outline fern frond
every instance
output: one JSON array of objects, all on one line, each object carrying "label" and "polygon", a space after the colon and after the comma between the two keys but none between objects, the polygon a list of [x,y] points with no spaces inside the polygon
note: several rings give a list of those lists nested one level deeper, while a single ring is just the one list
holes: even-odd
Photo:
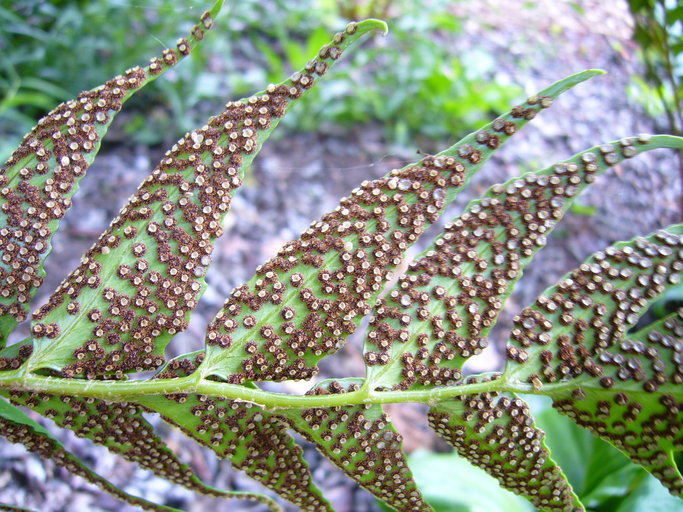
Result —
[{"label": "fern frond", "polygon": [[588,149],[552,166],[491,187],[481,198],[473,201],[462,215],[450,223],[430,247],[415,259],[390,293],[376,305],[366,338],[365,353],[369,385],[375,388],[408,389],[412,387],[454,384],[462,378],[462,363],[488,345],[487,335],[527,265],[545,245],[549,235],[580,193],[609,167],[652,149],[681,147],[683,139],[663,135],[643,136],[624,139]]},{"label": "fern frond", "polygon": [[236,288],[208,328],[206,357],[200,369],[203,375],[218,377],[234,383],[256,380],[308,379],[316,373],[318,360],[337,351],[344,343],[344,338],[354,331],[362,318],[370,312],[390,273],[399,265],[407,248],[415,242],[428,226],[437,220],[445,208],[498,148],[540,111],[549,106],[558,95],[600,72],[591,70],[565,78],[444,151],[372,181],[365,181],[335,208],[303,232],[299,240],[286,244],[273,259],[258,267],[256,274],[250,281]]},{"label": "fern frond", "polygon": [[595,255],[538,298],[534,305],[523,310],[515,319],[515,324],[507,350],[508,362],[502,378],[512,384],[528,384],[533,392],[550,396],[558,410],[619,449],[658,478],[674,495],[683,493],[683,480],[672,455],[683,448],[681,433],[683,425],[683,369],[681,359],[683,325],[678,313],[633,335],[628,334],[651,302],[679,281],[683,264],[683,225],[676,225],[648,237],[617,244]]},{"label": "fern frond", "polygon": [[383,28],[383,22],[367,20],[350,26],[338,46],[326,47],[304,69],[278,85],[271,85],[263,92],[242,100],[229,102],[221,114],[211,117],[204,127],[189,132],[174,145],[116,218],[43,307],[34,313],[31,331],[34,341],[34,351],[26,366],[27,371],[43,368],[60,370],[65,377],[83,376],[120,375],[131,370],[140,371],[159,368],[163,363],[163,351],[173,335],[185,329],[205,287],[204,274],[210,262],[215,239],[222,234],[222,220],[229,209],[232,196],[241,183],[246,169],[291,105],[305,94],[340,56],[342,51],[366,32]]},{"label": "fern frond", "polygon": [[18,323],[26,319],[28,314],[28,304],[43,281],[43,263],[51,248],[51,240],[62,218],[71,206],[71,198],[99,150],[101,142],[114,118],[131,96],[183,59],[204,36],[204,32],[213,26],[213,19],[221,9],[224,0],[217,0],[212,9],[203,14],[200,23],[194,26],[190,36],[179,40],[176,49],[167,49],[160,58],[154,57],[146,68],[135,67],[74,99],[61,104],[47,114],[23,140],[0,170],[0,290],[0,348],[5,346],[8,335]]}]

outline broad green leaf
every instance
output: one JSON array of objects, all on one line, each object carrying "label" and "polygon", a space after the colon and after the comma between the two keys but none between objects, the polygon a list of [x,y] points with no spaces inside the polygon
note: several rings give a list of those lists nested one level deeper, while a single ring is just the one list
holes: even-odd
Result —
[{"label": "broad green leaf", "polygon": [[548,235],[570,207],[578,194],[608,168],[642,152],[659,148],[683,147],[683,138],[662,135],[650,136],[642,135],[591,148],[555,165],[491,187],[481,198],[470,203],[464,214],[449,224],[429,248],[415,259],[390,293],[375,306],[365,344],[365,357],[370,385],[376,388],[406,389],[415,386],[452,384],[462,377],[462,365],[467,358],[478,353],[488,344],[487,335],[527,264],[546,243]]},{"label": "broad green leaf", "polygon": [[405,250],[414,243],[427,227],[438,219],[445,206],[455,198],[472,176],[502,144],[562,92],[600,72],[591,70],[561,80],[506,114],[437,155],[429,156],[414,164],[392,171],[382,178],[364,182],[334,210],[315,222],[295,241],[286,244],[274,258],[259,267],[251,280],[235,289],[209,327],[206,340],[208,353],[199,371],[237,383],[252,380],[308,379],[317,372],[317,361],[341,348],[346,336],[355,330],[363,316],[369,313],[390,274],[401,261]]},{"label": "broad green leaf", "polygon": [[[100,445],[162,478],[198,493],[216,497],[246,499],[267,503],[272,511],[281,510],[270,498],[254,493],[221,490],[204,484],[187,465],[180,461],[176,455],[154,431],[153,427],[143,417],[144,408],[134,403],[111,403],[91,398],[51,395],[40,393],[27,393],[10,391],[9,396],[13,404],[28,407],[55,422],[59,427],[71,429],[77,436],[89,439],[95,443]],[[6,404],[5,400],[0,400],[0,404]],[[14,410],[19,410],[8,404]],[[108,493],[111,489],[105,488]]]},{"label": "broad green leaf", "polygon": [[[327,408],[285,409],[278,411],[279,417],[310,442],[316,445],[317,449],[349,476],[391,508],[401,512],[428,512],[433,510],[424,500],[413,479],[402,449],[402,436],[396,432],[380,405],[365,405]],[[333,393],[342,393],[359,389],[361,379],[346,379],[339,381],[323,381],[306,394],[322,395]]]},{"label": "broad green leaf", "polygon": [[454,447],[459,454],[497,479],[501,486],[530,500],[539,511],[574,512],[585,510],[560,469],[551,457],[545,442],[545,433],[536,427],[527,404],[516,396],[509,397],[494,393],[482,393],[440,402],[429,410],[429,421],[432,429]]},{"label": "broad green leaf", "polygon": [[78,189],[78,183],[94,160],[102,140],[114,118],[131,96],[190,53],[193,45],[198,44],[220,10],[224,0],[217,0],[212,9],[201,16],[201,23],[192,28],[191,37],[178,40],[177,49],[166,49],[161,58],[153,58],[145,69],[136,67],[96,88],[82,93],[75,99],[61,104],[40,120],[0,169],[0,308],[0,348],[6,344],[7,336],[17,323],[27,319],[29,302],[43,281],[43,262],[50,250],[52,236],[58,227],[60,220],[71,206],[71,198]]},{"label": "broad green leaf", "polygon": [[242,183],[246,169],[291,105],[305,94],[340,56],[343,50],[369,31],[385,29],[384,22],[365,20],[336,35],[332,46],[324,48],[304,69],[278,85],[271,85],[263,92],[246,99],[229,102],[222,113],[209,119],[208,124],[187,134],[174,145],[105,232],[51,297],[33,316],[34,352],[27,364],[27,371],[43,368],[61,370],[64,376],[93,376],[159,368],[163,363],[163,350],[174,334],[185,329],[205,286],[204,275],[210,261],[215,239],[222,234],[222,220],[229,208],[232,194]]},{"label": "broad green leaf", "polygon": [[667,489],[661,485],[661,483],[652,477],[648,477],[625,498],[613,512],[683,512],[683,501],[668,494]]},{"label": "broad green leaf", "polygon": [[579,427],[569,419],[561,415],[551,407],[549,402],[548,407],[537,413],[532,406],[537,426],[546,433],[546,443],[553,454],[553,458],[563,470],[574,491],[588,508],[602,507],[605,503],[614,501],[627,494],[635,483],[646,471],[634,464],[622,453],[608,443]]},{"label": "broad green leaf", "polygon": [[532,506],[525,500],[502,488],[497,481],[484,471],[474,466],[456,453],[436,453],[425,450],[418,450],[408,455],[408,462],[418,486],[428,503],[434,508],[435,512],[533,512]]},{"label": "broad green leaf", "polygon": [[611,443],[658,478],[674,495],[683,493],[683,480],[673,458],[683,447],[680,431],[683,420],[683,367],[681,360],[683,324],[679,312],[634,335],[626,334],[651,302],[679,281],[683,267],[683,225],[677,225],[645,238],[619,243],[595,255],[541,296],[534,306],[525,309],[516,318],[507,350],[508,362],[503,378],[514,387],[526,384],[536,393],[551,396],[556,408],[578,424]]},{"label": "broad green leaf", "polygon": [[[23,444],[29,451],[36,453],[45,459],[53,460],[56,464],[65,468],[116,497],[122,501],[145,510],[158,511],[181,512],[174,508],[155,504],[138,497],[126,493],[92,470],[78,458],[69,452],[42,426],[30,418],[20,410],[4,400],[0,398],[0,434],[11,442]],[[0,509],[21,511],[26,509],[15,507],[0,505]]]},{"label": "broad green leaf", "polygon": [[[229,459],[233,466],[243,471],[297,506],[302,510],[319,511],[332,511],[331,507],[314,484],[302,450],[288,433],[286,426],[271,413],[248,402],[235,401],[193,394],[171,394],[173,395],[141,397],[135,401],[147,409],[159,413],[164,420],[182,430],[187,436],[215,452],[220,458]],[[203,352],[197,352],[170,361],[156,377],[161,378],[183,377],[193,373],[204,356]]]}]

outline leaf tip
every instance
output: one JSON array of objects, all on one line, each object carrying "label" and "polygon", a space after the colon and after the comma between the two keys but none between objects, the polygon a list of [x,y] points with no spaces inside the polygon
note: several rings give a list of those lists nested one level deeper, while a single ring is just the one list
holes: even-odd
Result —
[{"label": "leaf tip", "polygon": [[357,23],[357,28],[358,32],[362,33],[366,33],[372,31],[377,32],[384,36],[388,35],[388,26],[386,22],[382,20],[370,18]]},{"label": "leaf tip", "polygon": [[215,2],[209,11],[210,14],[212,18],[214,18],[219,14],[223,7],[224,3],[225,0],[216,0]]}]

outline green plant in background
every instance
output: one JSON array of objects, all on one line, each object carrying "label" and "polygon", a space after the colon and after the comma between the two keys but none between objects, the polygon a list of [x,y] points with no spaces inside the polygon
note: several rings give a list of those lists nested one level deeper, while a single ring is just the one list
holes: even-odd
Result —
[{"label": "green plant in background", "polygon": [[[399,147],[416,138],[426,151],[455,135],[463,135],[482,124],[493,112],[504,110],[522,91],[518,86],[499,82],[492,58],[480,50],[459,58],[452,51],[452,36],[462,31],[460,20],[446,9],[444,1],[425,3],[414,0],[340,3],[326,0],[270,1],[242,5],[216,21],[223,34],[241,34],[238,41],[225,36],[208,41],[199,48],[193,62],[174,72],[169,79],[155,83],[131,100],[134,111],[113,135],[116,140],[132,139],[143,144],[169,144],[224,102],[217,90],[227,90],[236,95],[245,95],[265,82],[274,81],[304,66],[310,54],[326,42],[328,33],[352,20],[367,17],[388,17],[393,29],[385,44],[370,44],[366,50],[352,57],[352,65],[332,76],[326,88],[312,91],[312,99],[296,108],[285,121],[287,127],[314,132],[337,124],[349,128],[361,122],[382,123],[388,141]],[[4,55],[0,68],[0,132],[5,140],[19,142],[21,136],[32,127],[34,119],[47,113],[54,104],[74,96],[83,85],[93,86],[135,63],[173,37],[173,29],[189,24],[194,17],[192,8],[167,0],[156,0],[139,5],[122,4],[119,0],[53,3],[30,0],[11,7],[0,6],[0,50]],[[13,144],[6,145],[0,157],[4,160]],[[64,55],[70,56],[62,66],[54,65]],[[147,37],[129,37],[132,31]]]},{"label": "green plant in background", "polygon": [[[47,2],[28,0],[0,6],[0,50],[3,56],[0,62],[0,133],[4,140],[16,140],[33,126],[36,118],[51,110],[56,103],[67,100],[77,94],[83,86],[96,86],[118,72],[138,62],[162,44],[152,37],[130,37],[131,30],[169,40],[187,17],[174,2],[163,2],[155,13],[149,13],[137,8],[124,9],[114,1],[92,2]],[[168,114],[165,104],[170,112],[179,105],[173,99],[182,92],[190,95],[187,101],[197,101],[201,88],[184,86],[184,80],[165,80],[161,88],[151,87],[142,92],[140,104],[153,106],[136,135],[141,142],[160,142],[155,130],[166,127]],[[192,65],[198,77],[204,76],[201,71],[205,64],[200,54]],[[181,116],[188,113],[181,110],[174,116],[174,122],[182,124]],[[11,145],[3,148],[2,160],[7,158]],[[138,117],[131,119],[131,125],[138,125]],[[107,28],[106,37],[102,33],[103,26]],[[79,84],[72,79],[79,76]]]},{"label": "green plant in background", "polygon": [[[220,490],[204,484],[157,435],[142,413],[154,413],[302,510],[333,510],[317,487],[290,429],[314,444],[324,456],[390,508],[410,512],[443,508],[443,500],[428,482],[422,495],[401,447],[401,438],[382,409],[385,403],[416,402],[428,404],[430,427],[454,447],[461,458],[437,462],[458,468],[470,461],[541,511],[604,510],[618,501],[619,511],[634,510],[665,487],[672,504],[682,503],[683,481],[675,459],[682,449],[683,391],[683,310],[675,312],[649,326],[632,329],[651,303],[678,284],[683,266],[683,224],[615,245],[597,253],[518,314],[506,348],[507,362],[504,372],[463,377],[463,364],[487,346],[487,335],[523,271],[580,192],[608,168],[654,148],[683,148],[681,137],[640,135],[596,146],[552,166],[494,186],[453,220],[395,283],[391,281],[405,254],[497,149],[565,91],[601,72],[592,69],[558,81],[443,151],[363,184],[262,266],[248,282],[236,288],[208,327],[205,349],[165,361],[163,352],[176,333],[185,329],[205,287],[204,276],[225,215],[250,163],[293,103],[309,94],[349,46],[369,32],[387,30],[384,22],[371,19],[350,23],[287,80],[227,106],[174,144],[74,270],[31,317],[31,336],[0,350],[0,434],[98,484],[124,501],[152,510],[175,510],[123,493],[68,452],[21,408],[25,407],[180,486],[208,495],[254,499],[280,511],[275,499],[255,494]],[[28,304],[42,282],[42,265],[52,237],[112,121],[127,99],[199,45],[221,7],[220,0],[174,49],[60,105],[39,122],[5,164],[0,175],[0,335],[4,346],[16,324],[28,318]],[[311,379],[317,374],[317,362],[337,352],[366,315],[371,317],[364,348],[366,376],[318,382],[304,396],[262,391],[257,382]],[[460,507],[469,510],[483,503],[505,503],[506,511],[529,506],[482,481],[481,497]],[[520,395],[550,397],[553,406],[534,415]],[[565,443],[569,431],[588,455],[578,463]],[[413,456],[412,465],[420,468],[420,454]],[[138,372],[156,371],[151,379]],[[567,478],[556,461],[566,464]]]},{"label": "green plant in background", "polygon": [[642,91],[650,88],[659,100],[659,108],[652,106],[648,110],[655,115],[665,113],[671,133],[678,134],[683,133],[683,6],[669,0],[629,0],[629,6],[635,21],[634,37],[642,51],[642,57],[646,66],[645,83],[639,83]]},{"label": "green plant in background", "polygon": [[[476,49],[461,55],[454,54],[451,49],[453,35],[462,31],[461,21],[445,7],[448,3],[403,0],[394,2],[319,2],[317,11],[320,19],[315,28],[303,33],[297,28],[288,30],[284,27],[306,27],[306,23],[293,22],[274,25],[270,38],[255,39],[255,44],[267,59],[268,72],[265,79],[273,81],[289,70],[299,68],[306,62],[307,56],[325,41],[327,29],[360,17],[389,15],[392,30],[387,40],[376,44],[352,57],[352,65],[331,78],[326,88],[315,91],[312,100],[294,111],[289,125],[297,129],[314,131],[327,124],[350,126],[363,122],[380,122],[385,129],[386,139],[399,148],[418,137],[418,142],[429,147],[456,134],[463,135],[482,124],[492,112],[504,110],[522,92],[520,87],[497,80],[494,60],[486,52]],[[431,34],[431,37],[416,37],[417,34]],[[278,42],[272,45],[272,37]]]},{"label": "green plant in background", "polygon": [[[628,4],[635,21],[634,38],[641,50],[641,57],[645,65],[646,71],[643,77],[636,75],[632,76],[633,86],[636,90],[634,96],[642,102],[649,114],[655,117],[666,115],[666,130],[675,135],[683,135],[683,6],[674,0],[629,0]],[[679,150],[679,171],[683,183],[683,152]]]}]

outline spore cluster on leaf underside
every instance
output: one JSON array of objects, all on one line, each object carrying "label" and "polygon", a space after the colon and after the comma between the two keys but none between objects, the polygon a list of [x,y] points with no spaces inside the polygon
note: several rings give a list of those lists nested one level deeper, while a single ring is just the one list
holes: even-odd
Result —
[{"label": "spore cluster on leaf underside", "polygon": [[[163,363],[162,351],[169,338],[187,327],[190,313],[196,306],[203,290],[203,279],[210,261],[215,239],[222,234],[221,220],[229,209],[232,195],[241,184],[245,166],[259,149],[259,134],[267,134],[284,114],[292,101],[302,96],[328,68],[328,61],[340,57],[341,48],[333,45],[324,48],[306,67],[304,73],[295,73],[287,83],[269,86],[265,92],[242,101],[229,102],[222,113],[211,118],[206,126],[188,133],[174,145],[105,232],[44,306],[34,313],[32,337],[48,347],[56,338],[67,337],[87,319],[91,324],[91,335],[70,354],[61,356],[75,361],[62,367],[62,375],[69,377],[83,375],[90,379],[103,374],[120,376],[130,370],[140,371],[159,368]],[[356,32],[351,24],[346,31],[334,39],[341,44],[347,35]],[[119,262],[112,274],[114,260]]]},{"label": "spore cluster on leaf underside", "polygon": [[[384,24],[370,19],[338,32],[301,71],[249,98],[228,102],[223,111],[177,141],[69,276],[34,314],[29,338],[0,352],[0,381],[18,377],[15,386],[0,390],[0,428],[5,436],[42,452],[61,450],[33,428],[17,427],[17,406],[26,407],[174,483],[210,496],[242,496],[279,508],[269,497],[215,489],[202,483],[153,430],[144,413],[153,413],[304,511],[331,512],[291,431],[310,441],[343,472],[393,509],[402,512],[431,511],[413,479],[401,442],[381,403],[411,399],[428,403],[430,426],[463,456],[543,511],[579,512],[585,510],[550,453],[526,403],[512,392],[549,394],[557,410],[611,443],[680,495],[683,482],[672,455],[682,447],[680,386],[683,376],[680,316],[670,316],[645,331],[629,332],[649,304],[678,282],[683,264],[681,225],[600,252],[515,317],[504,373],[463,379],[462,363],[486,347],[486,337],[525,268],[580,192],[608,168],[649,149],[680,146],[680,139],[668,136],[634,136],[590,149],[553,166],[495,186],[467,208],[391,286],[387,286],[409,248],[441,214],[489,157],[561,93],[599,72],[591,70],[565,78],[439,154],[365,182],[256,271],[254,278],[235,289],[207,329],[205,349],[164,362],[164,349],[173,336],[184,329],[205,288],[204,277],[231,201],[256,153],[294,101],[303,96],[359,36]],[[0,235],[0,337],[26,317],[26,305],[42,281],[41,266],[52,236],[113,117],[127,97],[188,54],[214,22],[207,14],[191,33],[144,69],[136,68],[54,110],[27,138],[0,173],[0,215],[8,220]],[[371,317],[363,355],[367,378],[319,382],[304,396],[288,396],[259,389],[254,382],[311,379],[321,359],[337,351],[366,315]],[[153,378],[137,383],[127,372],[158,369]],[[137,499],[104,487],[131,504]],[[77,392],[59,393],[54,382]]]},{"label": "spore cluster on leaf underside", "polygon": [[[425,229],[439,218],[445,206],[466,183],[469,176],[525,122],[552,103],[551,97],[531,97],[525,106],[516,107],[507,117],[514,120],[499,118],[467,142],[456,145],[453,153],[426,157],[419,163],[391,171],[387,176],[371,181],[365,181],[333,211],[312,224],[296,241],[286,244],[274,258],[257,268],[257,276],[248,283],[236,288],[208,329],[209,360],[221,359],[220,348],[229,353],[238,352],[243,359],[239,366],[224,367],[225,378],[233,383],[255,380],[308,379],[317,373],[316,362],[339,349],[347,336],[355,330],[361,318],[367,315],[391,273],[401,262],[407,248],[416,242]],[[224,357],[225,366],[231,362]]]},{"label": "spore cluster on leaf underside", "polygon": [[[146,69],[135,67],[94,89],[81,93],[76,99],[63,103],[42,118],[0,170],[0,214],[4,224],[0,231],[0,318],[9,315],[16,323],[27,319],[29,302],[43,281],[42,262],[50,248],[50,241],[61,219],[71,206],[71,199],[97,152],[102,138],[113,118],[121,109],[126,99],[149,82],[154,77],[177,63],[180,57],[190,54],[192,44],[185,37],[177,42],[177,50],[166,49],[161,58],[153,58]],[[192,41],[199,41],[214,24],[210,14],[206,13],[199,24],[192,28]]]}]

